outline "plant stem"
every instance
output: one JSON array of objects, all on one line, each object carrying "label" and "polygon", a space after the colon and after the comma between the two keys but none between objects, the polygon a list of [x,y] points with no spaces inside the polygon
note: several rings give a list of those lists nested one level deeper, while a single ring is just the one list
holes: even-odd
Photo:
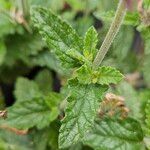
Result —
[{"label": "plant stem", "polygon": [[119,3],[118,7],[116,11],[116,13],[114,19],[106,36],[96,56],[93,62],[93,67],[94,69],[98,67],[101,63],[105,56],[108,51],[109,47],[110,49],[111,44],[113,41],[115,37],[121,26],[121,25],[126,13],[126,4],[125,0],[120,0]]},{"label": "plant stem", "polygon": [[27,19],[29,16],[29,7],[28,0],[21,0],[22,9],[24,17]]}]

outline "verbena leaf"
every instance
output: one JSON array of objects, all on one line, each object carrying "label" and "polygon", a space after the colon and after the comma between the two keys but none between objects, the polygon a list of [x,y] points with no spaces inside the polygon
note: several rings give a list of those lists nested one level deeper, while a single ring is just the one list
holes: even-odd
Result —
[{"label": "verbena leaf", "polygon": [[85,65],[84,65],[78,69],[75,76],[77,76],[77,78],[81,84],[88,84],[95,83],[103,85],[105,84],[108,85],[111,83],[114,83],[115,84],[122,80],[123,76],[119,71],[114,68],[110,67],[103,66],[98,68],[97,70],[94,70],[89,67]]},{"label": "verbena leaf", "polygon": [[133,150],[141,150],[142,145],[143,135],[142,130],[140,124],[136,121],[132,119],[129,118],[125,120],[112,120],[108,118],[103,119],[105,120],[99,120],[101,119],[96,120],[92,128],[85,136],[83,142],[84,140],[84,144],[86,144],[90,146],[96,150],[128,150],[126,149]]},{"label": "verbena leaf", "polygon": [[83,41],[72,28],[72,27],[55,15],[50,11],[46,9],[37,7],[32,10],[32,19],[36,27],[37,27],[44,39],[47,43],[49,46],[49,47],[54,49],[54,51],[61,60],[61,61],[67,65],[71,66],[75,66],[78,65],[78,62],[71,57],[66,54],[67,51],[71,49],[74,51],[76,51],[81,52],[83,48]]},{"label": "verbena leaf", "polygon": [[84,55],[88,60],[93,61],[93,59],[96,53],[97,52],[96,47],[98,40],[97,36],[98,36],[97,32],[93,26],[91,28],[90,27],[86,33],[84,41],[84,48],[83,53]]},{"label": "verbena leaf", "polygon": [[[62,125],[60,129],[59,142],[59,147],[61,148],[65,148],[77,143],[77,142],[81,140],[81,139],[91,126],[97,113],[97,110],[99,106],[99,102],[100,102],[103,96],[103,95],[107,89],[107,87],[100,86],[96,85],[88,85],[88,86],[77,84],[73,84],[75,85],[71,85],[71,94],[69,98],[68,99],[68,103],[67,108],[65,114],[66,115],[62,122]],[[76,81],[71,81],[75,83],[78,81],[74,80]]]},{"label": "verbena leaf", "polygon": [[15,89],[14,93],[17,100],[17,101],[21,101],[32,100],[33,98],[41,96],[41,94],[38,86],[34,81],[30,81],[30,80],[26,78],[21,77],[19,78],[18,78],[16,82]]},{"label": "verbena leaf", "polygon": [[58,107],[58,103],[61,101],[60,96],[56,96],[58,95],[54,93],[52,93],[48,96],[43,98],[44,97],[39,98],[35,98],[31,100],[21,101],[13,105],[12,107],[8,108],[8,117],[4,123],[4,124],[8,125],[22,129],[27,129],[32,127],[35,126],[40,129],[45,127],[49,125],[50,123],[56,119],[59,113]]}]

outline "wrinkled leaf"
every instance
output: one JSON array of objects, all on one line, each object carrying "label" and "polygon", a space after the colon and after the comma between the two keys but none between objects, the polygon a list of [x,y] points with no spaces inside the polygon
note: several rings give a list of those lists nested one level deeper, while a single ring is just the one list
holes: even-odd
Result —
[{"label": "wrinkled leaf", "polygon": [[141,150],[142,146],[143,135],[142,130],[140,124],[136,121],[132,119],[120,120],[112,120],[108,118],[107,118],[103,120],[97,119],[95,122],[91,130],[85,135],[84,139],[84,143],[90,146],[96,150],[128,150],[126,149],[133,150]]},{"label": "wrinkled leaf", "polygon": [[32,10],[32,19],[33,21],[35,26],[37,27],[41,34],[44,39],[47,43],[50,48],[53,48],[53,50],[57,56],[61,59],[61,61],[67,65],[74,67],[79,63],[71,57],[66,54],[67,51],[71,49],[75,51],[81,52],[83,47],[83,41],[72,28],[72,27],[55,15],[50,11],[46,9],[38,7],[37,7]]},{"label": "wrinkled leaf", "polygon": [[13,105],[12,107],[8,108],[8,118],[3,123],[10,126],[16,127],[20,129],[28,129],[35,126],[40,129],[45,127],[47,126],[58,117],[59,112],[58,108],[58,104],[60,100],[61,100],[59,96],[56,96],[56,94],[52,94],[52,92],[49,96],[42,98],[44,97],[35,98],[31,100],[21,101]]},{"label": "wrinkled leaf", "polygon": [[[107,87],[105,87],[97,85],[87,85],[89,86],[77,84],[78,85],[75,84],[71,85],[71,91],[70,95],[68,99],[68,103],[67,108],[65,112],[65,117],[62,122],[62,125],[60,129],[59,142],[59,147],[61,148],[65,148],[75,144],[81,140],[81,139],[84,135],[90,128],[92,124],[97,113],[97,110],[99,106],[99,102],[101,101],[104,94],[107,89]],[[76,79],[75,82],[77,82]]]}]

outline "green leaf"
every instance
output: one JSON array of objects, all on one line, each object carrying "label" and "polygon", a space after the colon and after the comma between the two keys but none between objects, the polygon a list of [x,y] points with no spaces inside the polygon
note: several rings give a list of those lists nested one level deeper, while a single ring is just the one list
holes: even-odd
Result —
[{"label": "green leaf", "polygon": [[141,150],[142,145],[143,135],[142,130],[140,124],[136,121],[130,118],[129,118],[125,120],[112,120],[108,118],[103,119],[105,120],[99,120],[101,119],[96,120],[92,128],[85,136],[83,142],[84,140],[84,144],[86,144],[90,146],[96,150],[128,150]]},{"label": "green leaf", "polygon": [[97,70],[93,70],[89,67],[85,65],[83,65],[83,66],[79,68],[76,72],[75,77],[77,77],[77,78],[79,82],[79,83],[84,84],[88,84],[95,83],[103,85],[108,85],[112,83],[116,84],[117,83],[121,81],[123,77],[123,75],[117,70],[115,68],[103,66],[98,68]]},{"label": "green leaf", "polygon": [[21,101],[13,105],[12,107],[8,108],[8,117],[4,123],[4,124],[15,127],[21,129],[27,129],[35,126],[40,129],[45,127],[47,126],[58,117],[59,112],[58,107],[58,103],[61,101],[60,96],[56,96],[58,95],[54,93],[52,93],[48,96],[43,98],[44,97],[39,98],[35,98],[31,100]]},{"label": "green leaf", "polygon": [[97,36],[98,36],[97,32],[93,26],[91,28],[90,27],[86,33],[84,41],[84,48],[83,53],[85,57],[86,58],[91,61],[93,61],[94,57],[95,56],[97,51],[96,48],[98,40]]},{"label": "green leaf", "polygon": [[17,100],[17,101],[21,101],[32,100],[33,98],[40,97],[41,95],[41,93],[38,86],[34,81],[30,81],[30,80],[26,78],[21,77],[19,78],[18,78],[16,82],[15,89],[14,93]]},{"label": "green leaf", "polygon": [[83,41],[78,35],[72,28],[72,27],[55,15],[50,11],[46,9],[38,7],[37,7],[32,10],[32,19],[34,23],[35,26],[37,27],[41,34],[44,39],[47,43],[50,48],[53,48],[53,50],[57,56],[61,59],[61,61],[67,65],[76,67],[74,66],[78,65],[78,62],[71,57],[66,54],[68,50],[72,50],[71,49],[75,51],[82,52],[83,46]]},{"label": "green leaf", "polygon": [[59,147],[61,148],[65,148],[75,144],[81,140],[81,139],[84,135],[90,128],[92,124],[97,113],[97,110],[99,106],[99,102],[101,101],[104,94],[107,89],[107,87],[105,87],[97,85],[86,85],[88,86],[77,84],[78,85],[74,84],[78,81],[74,80],[73,80],[71,84],[72,84],[70,88],[70,95],[68,99],[68,103],[67,108],[65,112],[65,117],[62,122],[62,125],[60,129],[59,142]]}]

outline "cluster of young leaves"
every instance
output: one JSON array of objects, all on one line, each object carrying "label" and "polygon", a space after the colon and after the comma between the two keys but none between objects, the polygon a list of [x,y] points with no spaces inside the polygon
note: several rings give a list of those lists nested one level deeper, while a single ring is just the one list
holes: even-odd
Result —
[{"label": "cluster of young leaves", "polygon": [[[100,102],[102,101],[105,93],[108,88],[108,85],[112,83],[116,84],[123,78],[122,74],[114,68],[105,66],[100,67],[97,69],[92,68],[92,63],[97,51],[96,44],[97,46],[97,34],[94,28],[92,27],[88,30],[84,38],[80,37],[67,23],[55,15],[50,11],[43,8],[37,7],[32,10],[32,19],[35,25],[38,29],[43,38],[47,43],[50,48],[52,48],[53,52],[60,60],[63,66],[72,69],[74,68],[74,73],[72,77],[68,82],[68,86],[69,92],[67,99],[68,101],[64,119],[62,120],[62,124],[60,129],[59,140],[59,148],[66,148],[76,144],[81,141],[86,144],[97,150],[102,149],[112,149],[116,148],[121,149],[126,149],[126,147],[134,149],[141,149],[142,145],[141,142],[143,139],[143,135],[140,123],[131,118],[128,118],[122,121],[116,120],[112,120],[109,118],[103,120],[95,121]],[[110,141],[114,142],[111,144],[106,144]],[[117,138],[119,140],[114,140]]]},{"label": "cluster of young leaves", "polygon": [[[4,150],[10,148],[15,149],[28,149],[43,150],[47,149],[58,150],[58,136],[59,138],[59,147],[71,150],[81,150],[89,148],[82,145],[87,145],[97,150],[106,149],[144,149],[143,144],[143,132],[140,125],[142,115],[140,111],[141,104],[137,93],[130,84],[122,83],[116,88],[118,94],[126,97],[126,103],[130,110],[129,117],[123,120],[109,118],[105,117],[100,119],[97,115],[99,107],[110,84],[116,84],[122,80],[123,76],[119,71],[112,67],[108,66],[103,66],[96,69],[91,66],[97,53],[98,34],[94,27],[89,28],[84,37],[80,37],[72,27],[51,12],[46,9],[37,7],[32,10],[32,19],[34,24],[37,28],[45,41],[47,45],[43,42],[32,26],[33,33],[29,33],[18,23],[13,24],[7,19],[5,25],[2,25],[2,28],[9,26],[6,30],[1,30],[0,41],[0,64],[1,62],[0,76],[1,80],[16,80],[16,75],[24,74],[29,71],[32,67],[37,66],[46,67],[54,70],[58,73],[63,74],[73,69],[73,74],[70,78],[67,85],[67,92],[64,94],[67,95],[67,107],[65,111],[65,116],[62,122],[61,129],[58,119],[58,115],[62,114],[60,104],[63,100],[60,94],[52,92],[52,81],[48,71],[44,71],[37,75],[33,82],[25,78],[19,78],[16,83],[16,87],[14,93],[17,101],[12,107],[8,108],[8,119],[1,124],[20,129],[30,129],[29,133],[25,137],[20,136],[13,140],[8,139],[10,133],[6,133],[0,132],[0,144]],[[31,5],[41,5],[45,7],[51,6],[55,12],[59,9],[63,18],[67,18],[76,29],[80,35],[83,35],[89,26],[93,24],[93,18],[91,12],[98,7],[98,10],[106,11],[115,6],[116,2],[93,0],[87,3],[76,0],[65,0],[73,10],[63,13],[63,1],[52,0],[48,1],[31,0]],[[119,34],[112,47],[113,51],[111,54],[116,60],[107,60],[112,62],[106,62],[102,63],[111,65],[116,62],[114,66],[125,72],[133,71],[137,65],[129,51],[131,47],[134,34],[134,29],[128,25],[136,26],[140,24],[138,13],[132,14],[128,13],[125,19],[124,24]],[[145,125],[147,128],[146,132],[149,131],[149,109],[146,97],[145,103],[147,103],[145,110],[147,118]],[[6,2],[0,1],[1,6],[9,9],[12,4],[6,5]],[[83,13],[83,17],[76,19],[76,14],[79,10]],[[148,32],[144,30],[142,34],[147,36],[146,44],[148,49]],[[108,15],[108,20],[112,20],[114,13],[112,12]],[[149,73],[148,63],[144,73]],[[133,67],[128,59],[129,55],[133,63]],[[102,41],[104,37],[103,33],[100,40]],[[107,23],[107,15],[104,19]],[[46,48],[48,44],[50,51]],[[58,133],[59,127],[61,132]],[[125,34],[128,38],[124,38]],[[104,27],[107,25],[104,22]],[[4,21],[0,22],[1,25]],[[60,62],[62,66],[58,63]]]}]

